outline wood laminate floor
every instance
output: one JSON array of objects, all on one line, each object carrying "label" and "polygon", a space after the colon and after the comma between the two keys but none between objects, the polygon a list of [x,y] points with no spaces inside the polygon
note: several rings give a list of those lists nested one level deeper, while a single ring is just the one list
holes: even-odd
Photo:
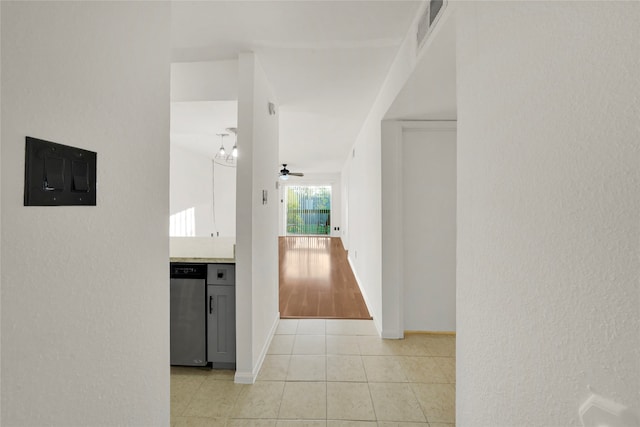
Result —
[{"label": "wood laminate floor", "polygon": [[307,318],[371,319],[371,318],[348,261],[346,253],[339,238],[312,236],[288,236],[279,238],[279,297],[281,318]]}]

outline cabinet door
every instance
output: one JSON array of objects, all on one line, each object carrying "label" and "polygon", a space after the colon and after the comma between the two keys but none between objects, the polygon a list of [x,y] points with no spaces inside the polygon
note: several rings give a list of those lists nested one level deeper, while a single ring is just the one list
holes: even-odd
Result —
[{"label": "cabinet door", "polygon": [[236,347],[235,332],[235,286],[227,286],[209,285],[207,302],[208,306],[208,361],[222,363],[235,363],[236,359],[235,354]]}]

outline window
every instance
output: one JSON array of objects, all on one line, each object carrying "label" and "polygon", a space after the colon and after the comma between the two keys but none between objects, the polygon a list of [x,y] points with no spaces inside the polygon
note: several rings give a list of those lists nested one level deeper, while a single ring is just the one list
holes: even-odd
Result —
[{"label": "window", "polygon": [[170,236],[177,237],[190,237],[195,236],[195,208],[193,207],[182,211],[170,216]]},{"label": "window", "polygon": [[330,220],[331,206],[331,186],[288,186],[286,191],[287,197],[287,225],[286,230],[287,234],[311,235],[329,235],[331,232]]}]

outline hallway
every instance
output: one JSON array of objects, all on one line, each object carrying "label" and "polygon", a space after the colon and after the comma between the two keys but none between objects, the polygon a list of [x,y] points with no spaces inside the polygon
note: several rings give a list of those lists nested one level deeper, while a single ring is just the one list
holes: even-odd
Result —
[{"label": "hallway", "polygon": [[281,318],[323,318],[346,319],[371,319],[362,295],[347,259],[347,255],[339,238],[315,236],[288,236],[279,238],[279,297]]},{"label": "hallway", "polygon": [[281,320],[255,384],[234,384],[233,371],[171,367],[171,425],[177,427],[249,427],[343,427],[347,426],[388,427],[409,424],[416,427],[451,427],[455,425],[455,337],[442,335],[422,334],[407,335],[404,340],[384,340],[378,337],[372,321],[327,319],[288,319]]}]

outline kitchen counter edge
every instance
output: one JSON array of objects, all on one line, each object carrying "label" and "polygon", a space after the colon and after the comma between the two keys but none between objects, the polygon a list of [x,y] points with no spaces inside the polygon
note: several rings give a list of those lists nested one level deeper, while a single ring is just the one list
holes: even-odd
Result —
[{"label": "kitchen counter edge", "polygon": [[199,263],[218,264],[222,263],[227,264],[235,264],[236,262],[234,258],[198,258],[176,257],[171,257],[170,260],[171,263]]}]

